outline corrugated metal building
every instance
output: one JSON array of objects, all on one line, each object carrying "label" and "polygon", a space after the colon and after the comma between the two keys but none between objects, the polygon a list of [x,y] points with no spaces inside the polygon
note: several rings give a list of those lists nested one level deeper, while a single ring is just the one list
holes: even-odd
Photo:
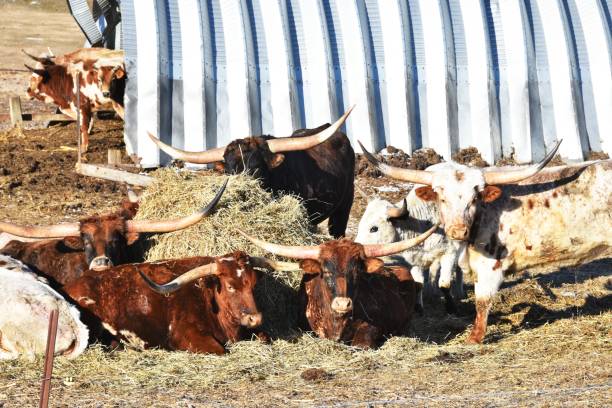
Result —
[{"label": "corrugated metal building", "polygon": [[488,162],[513,154],[521,163],[538,159],[560,138],[564,139],[560,153],[567,159],[584,159],[591,150],[612,153],[612,0],[121,0],[122,40],[129,78],[126,105],[126,139],[130,150],[140,155],[147,166],[167,162],[146,135],[147,129],[178,148],[197,150],[224,145],[233,139],[255,134],[289,135],[296,128],[316,126],[336,119],[350,104],[358,104],[346,125],[348,136],[375,150],[391,144],[409,152],[424,146],[432,147],[446,158],[461,147],[476,146]]}]

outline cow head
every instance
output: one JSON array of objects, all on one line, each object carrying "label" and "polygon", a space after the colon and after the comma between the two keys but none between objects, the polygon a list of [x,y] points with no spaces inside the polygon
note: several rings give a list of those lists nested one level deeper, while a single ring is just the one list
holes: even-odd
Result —
[{"label": "cow head", "polygon": [[95,66],[91,71],[93,76],[97,79],[97,85],[102,95],[102,97],[107,99],[111,97],[112,87],[116,80],[120,80],[125,78],[125,71],[123,64],[111,65],[102,65],[100,61],[93,65]]},{"label": "cow head", "polygon": [[355,106],[351,106],[335,123],[314,135],[301,137],[268,138],[258,137],[251,137],[235,140],[226,147],[216,148],[201,152],[189,152],[171,147],[149,133],[151,140],[162,150],[174,158],[188,162],[201,164],[218,163],[218,168],[229,174],[235,174],[245,171],[256,177],[265,179],[271,170],[281,165],[284,159],[283,152],[307,150],[324,142],[337,132],[349,115]]},{"label": "cow head", "polygon": [[381,163],[359,143],[365,156],[384,174],[394,178],[425,185],[416,189],[415,193],[421,199],[427,201],[436,201],[439,207],[440,217],[445,229],[445,233],[453,240],[467,240],[479,204],[491,202],[501,196],[501,190],[495,185],[512,184],[531,177],[540,171],[554,156],[561,142],[560,140],[540,163],[515,170],[489,170],[465,166],[454,162],[437,164],[424,171],[397,168]]},{"label": "cow head", "polygon": [[257,308],[253,292],[259,276],[258,272],[252,268],[295,269],[291,264],[271,261],[261,257],[252,257],[240,251],[235,252],[221,257],[216,257],[213,262],[196,268],[183,274],[170,282],[163,284],[157,284],[140,271],[140,275],[151,289],[160,294],[168,295],[178,290],[189,283],[205,278],[205,282],[200,283],[201,290],[213,289],[215,302],[218,307],[221,320],[236,328],[240,326],[252,329],[262,325],[262,316]]},{"label": "cow head", "polygon": [[391,242],[397,241],[400,238],[395,225],[396,220],[405,219],[409,215],[407,207],[407,203],[405,198],[399,208],[388,201],[376,198],[369,202],[359,223],[357,235],[355,241],[364,244]]},{"label": "cow head", "polygon": [[342,332],[343,327],[350,317],[354,304],[356,293],[357,281],[362,274],[375,272],[385,264],[378,257],[389,255],[403,251],[421,243],[438,227],[435,226],[426,232],[415,238],[388,244],[363,245],[347,239],[329,241],[317,246],[287,246],[270,243],[254,238],[241,231],[238,231],[256,245],[269,252],[282,256],[297,259],[301,259],[300,266],[305,275],[302,281],[306,282],[318,281],[317,301],[324,303],[324,311],[328,315],[326,320],[331,320],[331,327],[326,328],[327,337],[338,339]]},{"label": "cow head", "polygon": [[0,230],[22,237],[33,238],[63,238],[64,245],[76,251],[83,251],[90,269],[98,271],[106,270],[115,265],[125,262],[126,258],[127,246],[138,240],[138,233],[160,233],[176,231],[193,225],[212,212],[222,196],[228,181],[227,179],[211,202],[201,210],[188,216],[172,220],[159,221],[135,220],[130,219],[135,215],[134,202],[131,206],[123,202],[121,211],[114,214],[84,218],[80,222],[59,224],[47,226],[24,226],[0,221]]}]

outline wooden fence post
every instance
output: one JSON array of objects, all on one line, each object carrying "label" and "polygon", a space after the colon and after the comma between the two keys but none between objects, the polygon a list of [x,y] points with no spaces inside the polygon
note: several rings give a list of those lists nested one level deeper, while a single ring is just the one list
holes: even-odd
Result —
[{"label": "wooden fence post", "polygon": [[22,116],[22,112],[20,98],[19,96],[14,96],[9,98],[9,107],[11,123],[13,127],[17,126],[22,128],[23,121]]},{"label": "wooden fence post", "polygon": [[44,371],[42,381],[39,408],[47,408],[48,406],[53,365],[54,356],[56,339],[58,324],[59,313],[57,309],[51,311],[49,318],[49,326],[45,358]]}]

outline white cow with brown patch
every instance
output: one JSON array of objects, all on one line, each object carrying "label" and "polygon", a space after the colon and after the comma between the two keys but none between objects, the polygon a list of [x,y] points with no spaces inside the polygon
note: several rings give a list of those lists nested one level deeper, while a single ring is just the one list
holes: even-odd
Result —
[{"label": "white cow with brown patch", "polygon": [[35,355],[45,354],[48,331],[49,317],[52,310],[57,309],[59,313],[57,335],[55,349],[55,355],[62,355],[72,359],[78,356],[86,349],[88,342],[88,328],[81,322],[78,310],[67,302],[62,296],[50,287],[45,279],[37,276],[24,264],[8,256],[0,255],[0,287],[2,291],[0,298],[0,360],[16,359],[22,356],[33,360]]},{"label": "white cow with brown patch", "polygon": [[467,258],[470,269],[476,274],[475,289],[477,315],[468,342],[479,343],[483,340],[492,299],[503,281],[504,272],[520,271],[536,267],[566,267],[612,256],[612,160],[541,169],[552,159],[558,148],[558,143],[539,164],[516,169],[472,168],[455,163],[438,164],[423,171],[396,168],[379,163],[374,156],[367,153],[368,158],[384,173],[392,177],[426,185],[414,191],[423,200],[437,202],[446,234],[453,239],[468,243]]},{"label": "white cow with brown patch", "polygon": [[[439,217],[436,203],[421,201],[416,195],[413,189],[404,200],[396,204],[377,198],[370,200],[359,223],[357,235],[355,241],[364,244],[382,244],[395,242],[415,237],[435,224],[439,223]],[[455,312],[455,304],[452,296],[463,298],[461,273],[457,275],[451,293],[452,277],[460,255],[465,255],[466,244],[449,240],[443,232],[441,229],[435,232],[422,244],[390,257],[385,257],[385,262],[408,264],[411,268],[411,273],[416,282],[423,285],[423,290],[418,294],[417,307],[423,308],[422,293],[431,294],[433,288],[431,284],[439,274],[437,285],[443,293],[447,312],[451,313]],[[429,279],[425,279],[424,269],[429,271]],[[467,265],[463,265],[462,272],[467,274]]]}]

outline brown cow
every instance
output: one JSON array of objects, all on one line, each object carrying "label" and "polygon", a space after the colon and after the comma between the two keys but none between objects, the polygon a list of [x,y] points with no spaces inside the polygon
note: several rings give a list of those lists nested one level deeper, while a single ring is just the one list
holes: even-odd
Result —
[{"label": "brown cow", "polygon": [[149,133],[150,137],[160,149],[173,157],[189,162],[203,164],[216,162],[216,168],[222,168],[226,174],[237,174],[245,172],[259,179],[263,187],[276,193],[281,192],[294,194],[302,199],[310,221],[314,226],[329,218],[329,233],[336,238],[344,235],[353,201],[354,189],[354,166],[355,156],[348,137],[339,130],[355,106],[351,106],[333,125],[326,124],[315,129],[302,129],[295,132],[291,137],[255,136],[234,140],[229,145],[201,152],[188,152],[174,148],[165,144]]},{"label": "brown cow", "polygon": [[202,210],[188,216],[173,220],[159,221],[131,221],[135,214],[135,203],[123,203],[123,208],[115,213],[99,216],[93,216],[85,218],[76,223],[68,223],[49,226],[22,226],[0,221],[0,230],[22,237],[47,238],[64,237],[59,239],[31,242],[12,241],[0,250],[1,254],[8,255],[21,261],[39,273],[61,285],[65,285],[81,276],[85,270],[90,269],[98,272],[106,270],[115,265],[142,260],[141,251],[130,251],[131,246],[138,238],[140,232],[170,232],[189,227],[211,213],[222,196],[228,181],[227,179],[212,201]]},{"label": "brown cow", "polygon": [[[100,325],[110,333],[115,340],[122,340],[142,348],[157,347],[170,350],[183,350],[192,352],[224,354],[225,344],[248,338],[254,329],[262,323],[262,315],[258,310],[252,293],[258,278],[258,274],[252,267],[267,267],[275,265],[264,258],[251,257],[239,251],[220,257],[198,257],[150,263],[124,265],[112,268],[102,275],[88,270],[82,277],[63,288],[64,292],[91,315],[95,316],[94,323],[88,322],[91,331],[97,334]],[[153,281],[170,283],[159,286]]]},{"label": "brown cow", "polygon": [[434,226],[426,232],[415,238],[390,244],[363,245],[347,239],[329,241],[315,247],[289,247],[268,243],[242,233],[256,245],[277,255],[301,259],[300,267],[304,272],[299,293],[301,304],[301,316],[306,329],[310,328],[320,337],[348,343],[356,347],[370,348],[379,345],[385,336],[405,334],[414,309],[416,298],[416,285],[408,269],[402,267],[386,268],[378,256],[385,256],[403,251],[424,241],[438,226]]}]

